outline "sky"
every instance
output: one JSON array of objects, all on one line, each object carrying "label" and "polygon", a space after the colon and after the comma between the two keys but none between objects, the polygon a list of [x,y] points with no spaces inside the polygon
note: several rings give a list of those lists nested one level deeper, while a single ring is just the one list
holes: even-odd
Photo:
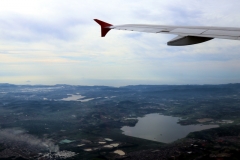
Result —
[{"label": "sky", "polygon": [[176,36],[170,35],[149,33],[145,33],[111,30],[105,38],[100,37],[100,27],[93,19],[99,19],[115,25],[126,24],[148,24],[171,25],[205,26],[240,27],[240,12],[239,8],[240,4],[240,0],[200,0],[196,1],[188,0],[165,0],[157,1],[151,0],[145,1],[113,0],[115,1],[103,0],[99,1],[93,0],[84,1],[76,0],[43,0],[39,1],[35,0],[0,0],[0,83],[25,84],[47,84],[98,85],[121,86],[127,85],[150,84],[215,84],[236,83],[240,83],[240,41],[232,40],[215,39],[198,45],[175,47],[165,44]]}]

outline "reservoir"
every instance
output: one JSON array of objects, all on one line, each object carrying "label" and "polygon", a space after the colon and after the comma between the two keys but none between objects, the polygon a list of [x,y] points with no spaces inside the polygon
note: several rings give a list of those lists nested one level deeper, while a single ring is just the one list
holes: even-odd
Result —
[{"label": "reservoir", "polygon": [[84,96],[78,95],[72,95],[66,98],[61,99],[61,100],[66,101],[80,101],[80,99],[84,98]]},{"label": "reservoir", "polygon": [[69,97],[61,99],[63,101],[74,101],[87,102],[92,100],[96,98],[94,98],[82,99],[86,97],[81,95],[76,95],[70,94]]},{"label": "reservoir", "polygon": [[185,137],[191,132],[199,131],[212,128],[216,128],[220,126],[216,125],[189,125],[183,126],[177,123],[178,122],[180,118],[179,117],[175,117],[160,115],[157,113],[153,113],[155,114],[149,114],[144,117],[140,118],[138,118],[138,123],[133,127],[125,126],[121,128],[121,129],[125,135],[156,141],[166,143],[170,143],[177,140]]}]

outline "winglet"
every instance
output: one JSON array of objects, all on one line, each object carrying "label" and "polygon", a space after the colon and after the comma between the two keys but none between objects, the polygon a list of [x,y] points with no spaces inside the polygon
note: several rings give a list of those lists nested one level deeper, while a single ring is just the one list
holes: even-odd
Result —
[{"label": "winglet", "polygon": [[105,35],[112,29],[108,27],[112,26],[112,24],[107,23],[97,19],[94,19],[94,21],[96,21],[101,27],[101,36],[104,37],[105,37]]}]

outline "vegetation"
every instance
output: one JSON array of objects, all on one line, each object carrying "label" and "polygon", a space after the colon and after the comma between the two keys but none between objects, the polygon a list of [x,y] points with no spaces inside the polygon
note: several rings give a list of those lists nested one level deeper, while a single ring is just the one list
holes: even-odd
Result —
[{"label": "vegetation", "polygon": [[[240,147],[238,137],[240,134],[240,104],[240,84],[214,85],[185,85],[177,86],[163,85],[159,86],[151,85],[128,86],[124,87],[88,86],[81,86],[59,85],[49,86],[39,85],[35,86],[21,85],[0,84],[0,124],[1,130],[8,129],[19,129],[24,130],[27,134],[35,136],[40,139],[51,139],[55,144],[60,146],[60,150],[66,150],[78,153],[74,158],[89,159],[102,159],[108,157],[114,157],[113,152],[116,148],[107,149],[98,143],[105,138],[111,138],[114,142],[121,144],[117,148],[123,150],[127,153],[138,153],[132,155],[133,157],[139,154],[144,154],[143,150],[158,150],[172,145],[127,136],[122,134],[120,128],[124,126],[135,126],[138,120],[132,118],[142,117],[147,114],[152,113],[159,113],[170,116],[181,117],[179,123],[183,125],[196,124],[219,124],[219,128],[212,129],[198,132],[190,133],[186,139],[194,139],[195,142],[206,140],[208,149],[213,152],[204,152],[204,156],[220,152],[220,150],[213,147],[220,144],[230,149],[223,152],[237,157],[236,147]],[[190,155],[181,147],[186,145],[187,141],[183,140],[178,142],[173,150],[179,150],[178,159],[192,159],[203,154],[190,147],[195,153]],[[63,98],[71,97],[71,95],[81,95],[85,98],[66,101]],[[0,145],[0,157],[3,150],[13,142],[3,142]],[[63,139],[75,140],[73,143],[65,144],[58,144]],[[83,150],[87,148],[97,149],[89,153]],[[79,144],[85,144],[85,147],[78,147]],[[231,137],[231,141],[227,141],[227,137]],[[223,145],[221,141],[229,143]],[[111,145],[111,142],[106,143]]]}]

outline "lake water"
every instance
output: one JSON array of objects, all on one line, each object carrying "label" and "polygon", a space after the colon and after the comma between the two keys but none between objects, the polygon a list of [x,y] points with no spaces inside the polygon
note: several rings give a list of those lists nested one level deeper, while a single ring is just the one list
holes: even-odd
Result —
[{"label": "lake water", "polygon": [[69,97],[61,99],[61,100],[66,101],[81,101],[79,100],[83,98],[86,96],[76,95],[69,95]]},{"label": "lake water", "polygon": [[69,97],[61,99],[63,101],[74,101],[87,102],[91,100],[94,100],[95,98],[82,99],[86,97],[85,96],[79,95],[75,95],[71,94],[67,96],[69,96]]},{"label": "lake water", "polygon": [[121,129],[125,135],[141,138],[165,143],[170,143],[176,140],[186,137],[190,132],[199,131],[212,128],[216,128],[220,126],[218,125],[191,125],[183,126],[176,123],[178,122],[180,118],[179,117],[175,117],[160,115],[156,113],[157,114],[149,114],[144,117],[140,118],[138,118],[138,123],[133,127],[125,126],[121,128]]}]

